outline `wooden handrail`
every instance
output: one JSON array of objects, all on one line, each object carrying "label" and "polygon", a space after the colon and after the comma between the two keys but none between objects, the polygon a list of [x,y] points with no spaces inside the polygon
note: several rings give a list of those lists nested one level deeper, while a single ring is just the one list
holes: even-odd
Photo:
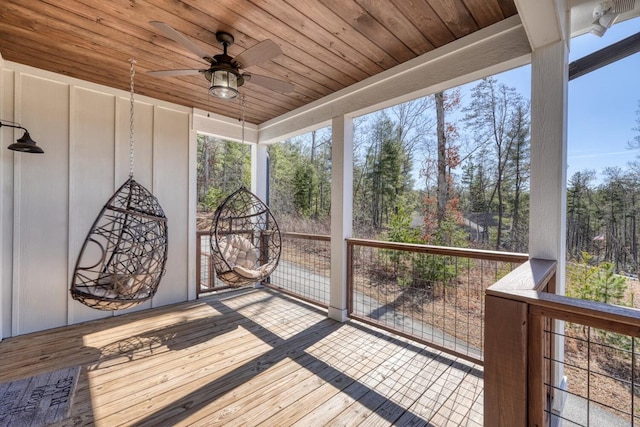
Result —
[{"label": "wooden handrail", "polygon": [[503,291],[503,297],[508,295],[510,299],[529,304],[529,313],[558,320],[562,320],[609,331],[637,337],[640,337],[640,309],[625,307],[541,292],[526,290]]},{"label": "wooden handrail", "polygon": [[529,258],[528,254],[484,250],[460,248],[415,244],[392,242],[352,238],[346,239],[348,245],[354,245],[385,249],[389,249],[441,255],[457,257],[480,259],[493,261],[512,262],[526,262]]},{"label": "wooden handrail", "polygon": [[556,261],[533,259],[519,267],[487,289],[485,294],[525,303],[529,306],[529,313],[537,315],[572,322],[600,329],[604,329],[628,335],[640,336],[640,310],[633,308],[574,298],[542,291],[555,272]]},{"label": "wooden handrail", "polygon": [[557,262],[552,260],[535,259],[531,259],[515,269],[486,290],[487,295],[503,296],[503,292],[507,292],[511,290],[525,290],[542,291],[549,282],[556,270]]},{"label": "wooden handrail", "polygon": [[283,238],[286,237],[302,239],[313,240],[326,241],[330,241],[330,236],[328,235],[310,234],[305,233],[289,232],[282,232],[281,234]]}]

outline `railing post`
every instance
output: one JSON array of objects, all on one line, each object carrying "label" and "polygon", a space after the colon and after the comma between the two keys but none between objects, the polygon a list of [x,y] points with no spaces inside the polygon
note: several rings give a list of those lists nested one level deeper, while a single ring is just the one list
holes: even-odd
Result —
[{"label": "railing post", "polygon": [[212,255],[208,253],[207,257],[208,267],[207,273],[208,271],[207,279],[208,277],[208,290],[211,290],[215,288],[216,273],[214,267],[214,260]]},{"label": "railing post", "polygon": [[529,426],[534,427],[543,427],[547,425],[546,421],[547,393],[545,385],[545,379],[549,370],[545,361],[546,348],[544,344],[545,340],[545,317],[538,315],[529,314],[528,331],[528,393],[529,397],[528,410]]},{"label": "railing post", "polygon": [[487,295],[485,302],[486,311],[485,318],[484,414],[484,425],[496,427],[515,427],[527,425],[527,376],[528,372],[527,361],[528,351],[527,347],[528,317],[527,303]]},{"label": "railing post", "polygon": [[545,366],[545,316],[539,314],[533,315],[529,304],[526,300],[518,298],[510,299],[511,292],[540,292],[548,287],[551,280],[555,279],[557,262],[553,260],[531,259],[487,289],[485,301],[484,404],[484,425],[509,427],[528,426],[544,426],[547,401],[545,382],[545,375],[550,371]]},{"label": "railing post", "polygon": [[201,287],[201,266],[202,260],[201,255],[201,234],[197,232],[196,235],[196,299],[200,296],[202,290]]},{"label": "railing post", "polygon": [[353,263],[354,261],[353,256],[354,246],[347,239],[347,251],[346,255],[347,263],[346,267],[347,271],[346,283],[347,291],[347,315],[350,316],[353,312],[353,291],[354,293],[353,284]]}]

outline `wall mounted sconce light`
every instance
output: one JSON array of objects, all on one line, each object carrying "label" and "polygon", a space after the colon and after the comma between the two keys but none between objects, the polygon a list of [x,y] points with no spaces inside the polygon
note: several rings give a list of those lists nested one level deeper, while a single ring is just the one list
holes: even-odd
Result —
[{"label": "wall mounted sconce light", "polygon": [[23,127],[18,124],[11,122],[4,122],[0,120],[0,128],[3,126],[14,128],[21,129],[25,131],[22,137],[21,137],[14,143],[9,145],[7,148],[11,150],[16,151],[28,153],[36,153],[41,154],[45,152],[41,148],[37,146],[35,141],[31,138],[27,129]]}]

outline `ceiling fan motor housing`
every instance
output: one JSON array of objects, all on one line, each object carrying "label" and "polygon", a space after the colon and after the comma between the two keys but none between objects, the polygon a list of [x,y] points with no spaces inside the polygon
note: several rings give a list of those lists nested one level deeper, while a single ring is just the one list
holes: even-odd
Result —
[{"label": "ceiling fan motor housing", "polygon": [[157,70],[147,72],[155,77],[174,76],[181,76],[203,74],[210,83],[209,90],[215,96],[225,99],[234,99],[238,94],[238,88],[248,81],[256,85],[285,94],[294,92],[295,86],[288,82],[265,76],[255,74],[243,73],[240,70],[266,62],[282,54],[281,48],[271,40],[264,40],[238,54],[235,58],[228,55],[227,50],[235,41],[233,35],[224,31],[215,32],[216,39],[223,47],[223,53],[211,56],[199,46],[191,41],[188,37],[163,22],[151,20],[150,24],[158,30],[165,36],[184,46],[199,57],[207,62],[209,68],[201,69]]}]

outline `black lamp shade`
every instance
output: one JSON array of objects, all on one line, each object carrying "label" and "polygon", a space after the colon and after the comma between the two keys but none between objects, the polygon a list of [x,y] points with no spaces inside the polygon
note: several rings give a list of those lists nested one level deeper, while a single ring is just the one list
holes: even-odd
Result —
[{"label": "black lamp shade", "polygon": [[17,142],[12,144],[8,146],[8,149],[21,152],[42,154],[44,152],[41,148],[37,146],[35,141],[30,138],[29,132],[25,130],[25,132],[23,136],[17,140]]}]

